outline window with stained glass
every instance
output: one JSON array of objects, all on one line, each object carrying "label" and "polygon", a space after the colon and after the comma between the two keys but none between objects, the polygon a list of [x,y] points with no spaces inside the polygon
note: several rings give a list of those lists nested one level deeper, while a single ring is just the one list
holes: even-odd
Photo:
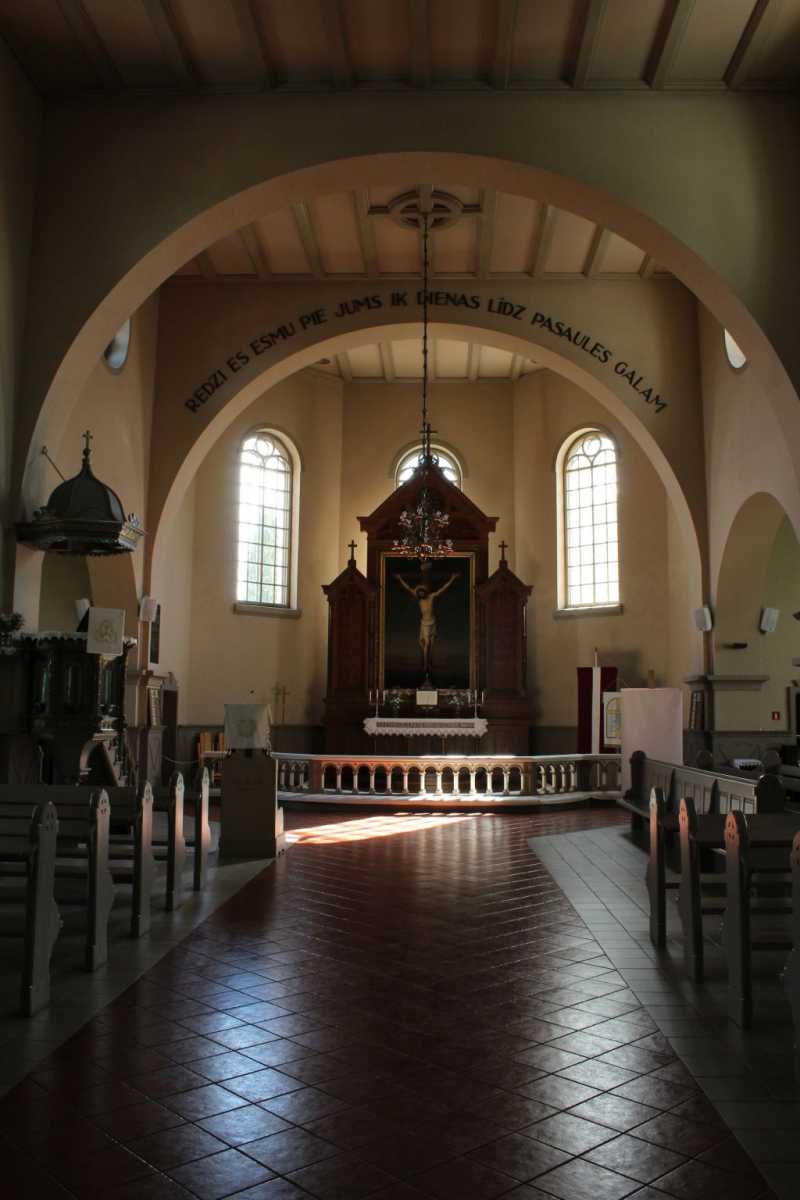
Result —
[{"label": "window with stained glass", "polygon": [[[433,451],[446,478],[460,488],[462,484],[462,474],[460,466],[452,454],[434,445]],[[396,488],[406,483],[416,469],[418,465],[421,446],[417,446],[407,452],[399,461],[396,471]]]},{"label": "window with stained glass", "polygon": [[290,602],[290,568],[293,484],[292,460],[285,446],[270,434],[259,432],[248,437],[242,445],[239,462],[238,561],[236,599],[240,602],[289,607]]},{"label": "window with stained glass", "polygon": [[564,460],[563,493],[565,594],[567,607],[595,607],[619,604],[618,478],[616,449],[610,438],[597,430],[580,435],[569,448]]}]

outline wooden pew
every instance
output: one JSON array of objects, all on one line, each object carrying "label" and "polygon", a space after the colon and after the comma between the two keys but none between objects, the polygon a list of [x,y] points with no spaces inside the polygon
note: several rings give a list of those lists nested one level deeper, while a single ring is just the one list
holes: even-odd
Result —
[{"label": "wooden pew", "polygon": [[796,1073],[800,1074],[800,831],[794,836],[790,858],[790,866],[792,877],[792,937],[793,947],[783,974],[783,983],[787,991],[792,1011],[795,1031],[795,1045]]},{"label": "wooden pew", "polygon": [[114,888],[109,863],[109,828],[110,806],[107,792],[71,787],[54,787],[31,785],[0,785],[0,808],[6,829],[10,834],[15,820],[19,836],[26,833],[31,811],[39,804],[49,801],[55,805],[58,816],[57,852],[55,867],[56,896],[64,912],[79,913],[86,926],[85,967],[92,972],[108,959],[108,922],[114,898]]},{"label": "wooden pew", "polygon": [[728,1016],[742,1028],[749,1028],[752,1022],[752,953],[760,951],[785,951],[794,949],[791,930],[769,930],[753,938],[752,919],[767,916],[791,917],[792,911],[791,900],[763,899],[754,900],[751,892],[755,868],[754,853],[774,851],[785,872],[800,825],[800,813],[767,814],[747,820],[741,812],[731,812],[726,817],[724,834],[725,844],[727,896],[724,936],[728,969]]},{"label": "wooden pew", "polygon": [[22,939],[24,944],[20,999],[21,1012],[31,1017],[48,1005],[50,992],[50,959],[62,922],[54,896],[55,864],[59,825],[54,804],[47,802],[35,807],[29,820],[27,832],[19,834],[17,818],[0,812],[0,937]]},{"label": "wooden pew", "polygon": [[[723,915],[725,908],[724,897],[724,876],[719,873],[702,874],[701,851],[698,841],[700,828],[706,833],[713,833],[720,841],[724,836],[725,817],[714,811],[698,815],[691,797],[681,799],[679,813],[680,858],[681,864],[678,903],[683,933],[684,964],[689,978],[698,984],[703,981],[704,965],[703,916],[710,914]],[[708,894],[713,890],[717,895]]]}]

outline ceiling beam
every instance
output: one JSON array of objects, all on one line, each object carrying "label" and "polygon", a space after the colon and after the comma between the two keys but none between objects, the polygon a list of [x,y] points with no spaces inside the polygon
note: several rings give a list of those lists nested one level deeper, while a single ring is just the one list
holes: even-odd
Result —
[{"label": "ceiling beam", "polygon": [[212,281],[217,281],[219,276],[210,254],[208,250],[204,250],[197,254],[195,260],[198,264],[202,277],[207,280]]},{"label": "ceiling beam", "polygon": [[480,356],[481,348],[479,344],[470,341],[468,351],[467,374],[468,381],[474,382],[478,379],[480,370]]},{"label": "ceiling beam", "polygon": [[266,41],[260,25],[255,16],[252,0],[230,0],[241,36],[243,51],[250,61],[262,87],[268,89],[275,86],[275,73]]},{"label": "ceiling beam", "polygon": [[269,281],[272,276],[269,264],[268,252],[255,225],[249,224],[239,230],[240,237],[258,278],[263,281]]},{"label": "ceiling beam", "polygon": [[552,206],[545,204],[541,204],[537,224],[532,239],[529,261],[530,265],[528,273],[532,276],[540,276],[544,273],[546,259],[553,241],[558,210]]},{"label": "ceiling beam", "polygon": [[368,189],[362,189],[351,193],[354,206],[361,252],[365,268],[365,273],[368,278],[377,278],[379,274],[378,259],[374,227],[369,217],[370,207]]},{"label": "ceiling beam", "polygon": [[607,5],[608,0],[589,0],[576,54],[574,66],[569,80],[574,88],[581,88],[585,87],[599,35],[601,24]]},{"label": "ceiling beam", "polygon": [[495,46],[490,81],[494,88],[504,90],[509,86],[512,63],[513,42],[517,18],[518,0],[498,0],[496,7]]},{"label": "ceiling beam", "polygon": [[733,54],[724,76],[725,83],[731,88],[737,88],[744,83],[754,60],[767,43],[780,6],[772,0],[757,0],[754,8]]},{"label": "ceiling beam", "polygon": [[496,189],[488,187],[481,190],[481,215],[479,221],[477,256],[477,272],[478,278],[485,279],[489,277],[494,241],[496,219],[497,197]]},{"label": "ceiling beam", "polygon": [[611,232],[601,226],[597,226],[587,255],[582,274],[588,278],[595,276],[602,271],[604,261],[610,241]]},{"label": "ceiling beam", "polygon": [[123,85],[123,80],[96,26],[87,12],[80,0],[58,0],[58,5],[64,18],[85,55],[108,91],[119,91]]},{"label": "ceiling beam", "polygon": [[319,5],[322,23],[325,33],[331,60],[331,71],[334,84],[339,90],[350,90],[354,84],[354,75],[347,42],[341,7],[341,0],[319,0]]},{"label": "ceiling beam", "polygon": [[325,278],[319,246],[312,222],[308,206],[304,201],[294,201],[291,205],[299,237],[303,245],[313,276],[320,279]]},{"label": "ceiling beam", "polygon": [[670,71],[685,34],[697,0],[678,0],[668,12],[659,31],[645,71],[645,79],[653,89],[663,88],[667,84]]},{"label": "ceiling beam", "polygon": [[335,355],[335,360],[340,373],[343,379],[347,382],[352,382],[353,378],[352,366],[347,351],[343,351]]},{"label": "ceiling beam", "polygon": [[394,383],[397,377],[393,355],[392,347],[390,342],[380,341],[379,346],[380,356],[385,380],[389,383]]},{"label": "ceiling beam", "polygon": [[180,34],[176,20],[168,0],[141,0],[157,36],[166,61],[173,75],[182,88],[195,90],[203,83],[198,69]]},{"label": "ceiling beam", "polygon": [[430,88],[432,79],[430,32],[428,0],[409,0],[410,37],[411,53],[411,82],[413,87],[421,89]]}]

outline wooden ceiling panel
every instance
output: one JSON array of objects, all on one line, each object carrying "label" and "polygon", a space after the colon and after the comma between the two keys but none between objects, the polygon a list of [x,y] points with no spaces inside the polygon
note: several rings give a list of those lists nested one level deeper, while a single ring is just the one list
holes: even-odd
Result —
[{"label": "wooden ceiling panel", "polygon": [[780,5],[774,1],[762,20],[761,37],[753,39],[753,52],[750,60],[746,65],[743,82],[748,86],[769,80],[795,84],[800,76],[800,0],[784,0]]},{"label": "wooden ceiling panel", "polygon": [[432,237],[431,258],[434,272],[444,272],[450,274],[473,273],[477,271],[477,241],[478,221],[476,217],[467,215],[462,217],[454,226],[435,232]]},{"label": "wooden ceiling panel", "polygon": [[508,378],[511,373],[512,363],[514,356],[510,352],[493,347],[481,346],[479,370],[479,378]]},{"label": "wooden ceiling panel", "polygon": [[466,379],[468,372],[469,343],[451,339],[436,338],[436,377],[440,379]]},{"label": "wooden ceiling panel", "polygon": [[379,274],[418,273],[421,268],[419,237],[414,231],[402,228],[387,217],[380,216],[367,218],[372,224],[375,240]]},{"label": "wooden ceiling panel", "polygon": [[302,243],[294,216],[290,209],[282,209],[268,215],[255,223],[262,243],[266,250],[271,271],[276,274],[311,274],[312,269]]},{"label": "wooden ceiling panel", "polygon": [[260,78],[252,52],[253,48],[244,45],[241,27],[238,23],[233,4],[198,4],[196,0],[170,0],[170,7],[175,19],[175,26],[180,39],[203,81],[211,85],[237,85],[258,83]]},{"label": "wooden ceiling panel", "polygon": [[83,8],[107,51],[124,85],[135,88],[168,87],[174,84],[175,80],[163,56],[156,32],[144,6],[140,4],[116,4],[110,7],[106,0],[81,0]]},{"label": "wooden ceiling panel", "polygon": [[613,0],[608,0],[599,27],[588,69],[588,85],[599,80],[632,82],[643,79],[663,20],[672,6],[671,0]]},{"label": "wooden ceiling panel", "polygon": [[[404,3],[376,4],[374,0],[341,0],[342,19],[347,46],[355,78],[364,82],[389,81],[407,81],[410,71],[410,27],[407,8]],[[322,0],[328,4],[332,0]]]},{"label": "wooden ceiling panel", "polygon": [[331,84],[333,78],[330,51],[319,2],[330,3],[327,0],[253,0],[253,10],[262,33],[277,82],[299,86],[316,83]]},{"label": "wooden ceiling panel", "polygon": [[681,82],[722,81],[754,7],[754,0],[726,0],[722,5],[716,0],[696,0],[683,35],[668,72],[669,85]]},{"label": "wooden ceiling panel", "polygon": [[345,193],[338,193],[312,199],[309,204],[314,229],[319,244],[322,269],[327,274],[358,274],[366,271],[361,249],[352,195]]},{"label": "wooden ceiling panel", "polygon": [[496,0],[429,0],[429,20],[430,42],[434,81],[488,81],[492,66],[496,28]]},{"label": "wooden ceiling panel", "polygon": [[348,356],[354,378],[382,378],[384,374],[379,345],[368,345],[348,350]]},{"label": "wooden ceiling panel", "polygon": [[60,7],[51,0],[2,0],[0,7],[0,32],[7,36],[11,47],[35,86],[44,93],[97,88],[102,85],[103,79],[82,47],[79,40]]},{"label": "wooden ceiling panel", "polygon": [[563,210],[557,210],[553,237],[544,264],[545,273],[578,273],[582,271],[592,244],[596,229],[595,224],[581,217]]},{"label": "wooden ceiling panel", "polygon": [[532,240],[536,228],[538,208],[537,204],[527,198],[498,192],[492,256],[490,263],[490,272],[525,272],[529,269]]},{"label": "wooden ceiling panel", "polygon": [[523,3],[518,5],[511,61],[511,80],[542,80],[557,81],[565,78],[574,43],[578,19],[583,13],[585,0],[565,0],[558,4]]},{"label": "wooden ceiling panel", "polygon": [[217,242],[208,249],[208,254],[215,269],[219,274],[234,275],[255,275],[255,269],[241,236],[238,232]]},{"label": "wooden ceiling panel", "polygon": [[610,233],[603,252],[602,261],[599,265],[599,273],[604,274],[637,273],[640,269],[645,256],[642,250],[616,234]]}]

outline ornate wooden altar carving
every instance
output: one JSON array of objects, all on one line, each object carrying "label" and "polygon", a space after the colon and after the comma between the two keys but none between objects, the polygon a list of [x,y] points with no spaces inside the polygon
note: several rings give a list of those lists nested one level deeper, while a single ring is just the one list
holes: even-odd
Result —
[{"label": "ornate wooden altar carving", "polygon": [[[484,513],[436,468],[427,470],[425,482],[436,503],[449,517],[447,536],[452,539],[454,556],[471,556],[472,596],[468,685],[449,686],[446,679],[436,678],[440,703],[428,716],[473,716],[469,690],[483,697],[477,714],[488,719],[489,731],[478,744],[467,739],[453,751],[525,754],[529,749],[529,705],[526,684],[525,608],[532,589],[512,574],[503,554],[499,568],[490,577],[488,540],[498,520]],[[382,673],[381,634],[385,597],[382,563],[394,551],[401,511],[414,508],[423,484],[420,469],[368,516],[358,518],[367,539],[367,575],[358,571],[353,556],[337,579],[323,588],[329,602],[328,687],[326,699],[326,749],[341,752],[370,752],[374,746],[362,727],[365,718],[376,711],[372,697],[388,688]],[[384,715],[423,715],[416,709],[414,688],[393,688],[381,710]],[[435,563],[440,573],[447,565],[446,558]],[[407,752],[421,751],[417,739]],[[408,569],[418,571],[420,565],[410,560]],[[395,753],[400,751],[394,738]]]}]

